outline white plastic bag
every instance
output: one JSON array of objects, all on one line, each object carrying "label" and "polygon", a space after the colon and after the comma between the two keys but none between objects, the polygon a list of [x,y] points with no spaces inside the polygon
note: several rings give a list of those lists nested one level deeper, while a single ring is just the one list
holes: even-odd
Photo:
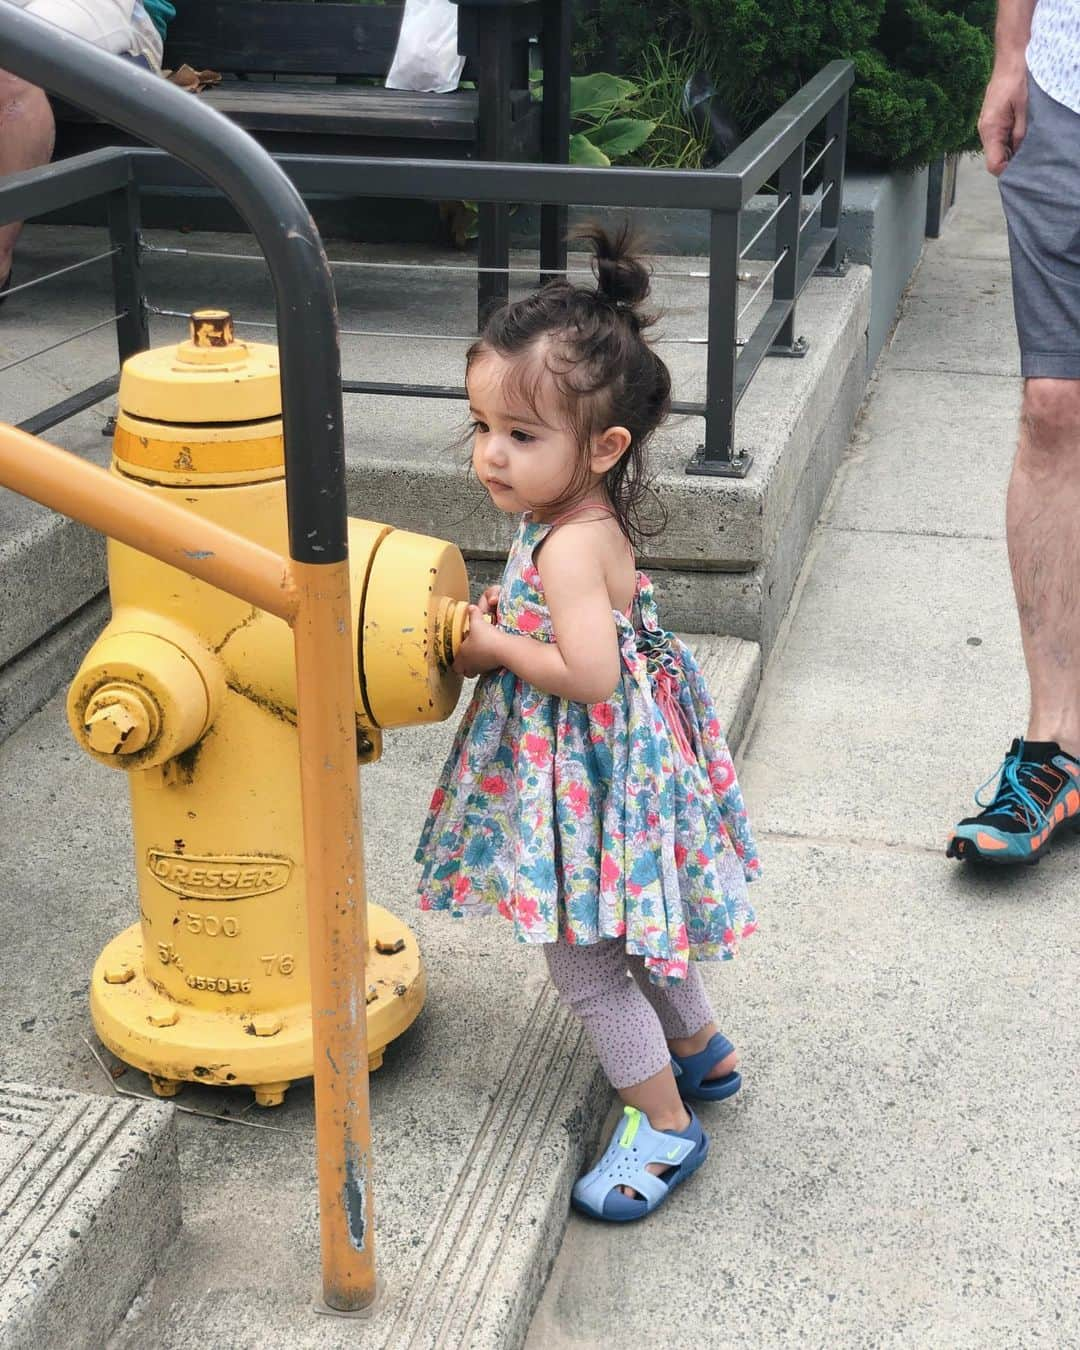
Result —
[{"label": "white plastic bag", "polygon": [[393,61],[385,82],[386,88],[439,93],[453,92],[458,86],[465,61],[458,53],[457,38],[457,8],[448,0],[405,0],[404,14]]}]

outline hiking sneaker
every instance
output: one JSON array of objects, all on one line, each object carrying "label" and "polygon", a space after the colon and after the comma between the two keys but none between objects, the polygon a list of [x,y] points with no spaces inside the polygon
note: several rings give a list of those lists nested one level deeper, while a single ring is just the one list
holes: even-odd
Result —
[{"label": "hiking sneaker", "polygon": [[[956,826],[947,848],[947,856],[961,860],[990,862],[996,864],[1037,863],[1057,828],[1067,822],[1073,830],[1080,830],[1080,761],[1062,751],[1056,742],[1028,742],[1018,739],[1013,742],[1000,770],[983,784],[975,795],[975,801],[985,809],[978,815],[964,819]],[[997,789],[989,803],[983,800],[982,793],[997,778]]]}]

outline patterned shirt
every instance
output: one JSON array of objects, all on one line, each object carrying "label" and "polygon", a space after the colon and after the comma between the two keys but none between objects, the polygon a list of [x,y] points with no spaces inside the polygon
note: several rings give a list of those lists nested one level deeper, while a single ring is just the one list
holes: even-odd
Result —
[{"label": "patterned shirt", "polygon": [[1042,90],[1051,98],[1080,114],[1080,0],[1037,0],[1027,52],[1027,64],[1031,75]]}]

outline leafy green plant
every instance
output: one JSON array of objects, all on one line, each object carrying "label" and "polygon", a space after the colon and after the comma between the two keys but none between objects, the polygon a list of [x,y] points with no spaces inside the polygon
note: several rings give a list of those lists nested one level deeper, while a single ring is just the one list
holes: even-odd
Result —
[{"label": "leafy green plant", "polygon": [[693,75],[707,66],[707,52],[702,42],[694,41],[681,48],[651,40],[641,51],[637,67],[639,91],[634,104],[637,115],[654,123],[654,131],[633,156],[634,161],[649,167],[665,167],[685,169],[700,169],[709,157],[711,149],[708,135],[696,131],[683,109],[684,89]]},{"label": "leafy green plant", "polygon": [[[642,89],[639,81],[601,72],[570,78],[570,111],[572,127],[569,150],[570,164],[603,167],[638,152],[656,129],[657,122],[637,115],[637,105]],[[532,82],[533,96],[542,97],[542,72],[536,72]]]},{"label": "leafy green plant", "polygon": [[[598,167],[626,159],[641,150],[656,129],[657,122],[636,115],[636,105],[643,88],[637,81],[599,72],[590,75],[571,77],[571,115],[572,129],[569,146],[570,164]],[[458,203],[443,203],[440,214],[455,246],[462,249],[478,234],[478,211],[475,202],[466,201]],[[542,72],[535,72],[531,80],[533,97],[542,97]]]},{"label": "leafy green plant", "polygon": [[850,104],[849,149],[854,158],[905,169],[927,163],[942,154],[975,146],[975,122],[992,61],[992,0],[663,0],[649,5],[637,0],[578,0],[587,11],[579,25],[575,51],[584,68],[601,59],[621,73],[639,78],[647,69],[657,46],[672,53],[695,49],[724,103],[747,132],[767,117],[832,58],[850,58],[856,66],[856,82]]}]

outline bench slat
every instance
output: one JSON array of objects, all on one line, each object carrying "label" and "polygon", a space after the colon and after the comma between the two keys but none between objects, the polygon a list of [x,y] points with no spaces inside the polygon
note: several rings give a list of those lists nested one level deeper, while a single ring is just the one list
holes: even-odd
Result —
[{"label": "bench slat", "polygon": [[169,26],[165,49],[165,68],[174,69],[185,62],[196,69],[208,68],[223,72],[280,74],[284,73],[383,76],[391,64],[403,12],[403,6],[330,3],[300,4],[277,0],[182,0]]},{"label": "bench slat", "polygon": [[471,142],[477,137],[478,97],[474,90],[445,95],[414,93],[381,89],[227,82],[204,92],[198,97],[248,130],[349,134],[362,137],[443,139]]}]

